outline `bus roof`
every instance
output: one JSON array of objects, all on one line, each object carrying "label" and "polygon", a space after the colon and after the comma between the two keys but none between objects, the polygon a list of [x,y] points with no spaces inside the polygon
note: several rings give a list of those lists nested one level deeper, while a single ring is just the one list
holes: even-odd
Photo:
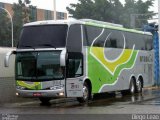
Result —
[{"label": "bus roof", "polygon": [[60,24],[64,24],[68,25],[75,24],[84,24],[84,22],[79,20],[73,19],[69,19],[71,20],[50,20],[38,21],[24,24],[24,26],[30,26],[43,25],[49,25],[56,24],[54,25],[58,24],[56,25]]},{"label": "bus roof", "polygon": [[81,24],[93,26],[98,27],[107,28],[117,30],[123,31],[136,33],[140,34],[153,35],[149,32],[140,31],[133,29],[124,28],[123,25],[117,24],[106,22],[100,21],[89,19],[78,19],[80,20],[74,19],[70,19],[68,20],[52,20],[38,21],[25,24],[23,25],[26,26],[31,26],[46,25],[51,25],[56,24],[54,25],[58,24],[56,25],[61,24],[68,25],[77,24]]}]

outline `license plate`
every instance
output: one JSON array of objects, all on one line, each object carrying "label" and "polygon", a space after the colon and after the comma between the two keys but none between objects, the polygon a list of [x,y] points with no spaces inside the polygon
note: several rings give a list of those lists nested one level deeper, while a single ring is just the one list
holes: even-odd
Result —
[{"label": "license plate", "polygon": [[34,98],[35,97],[39,97],[43,95],[40,93],[33,93]]}]

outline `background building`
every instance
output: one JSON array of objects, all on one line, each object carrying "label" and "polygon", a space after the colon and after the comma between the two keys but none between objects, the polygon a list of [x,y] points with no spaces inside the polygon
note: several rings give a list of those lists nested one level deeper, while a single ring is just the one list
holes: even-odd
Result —
[{"label": "background building", "polygon": [[[53,17],[54,12],[50,10],[41,9],[33,7],[31,9],[31,15],[33,19],[33,21],[47,20],[51,20],[54,19],[54,15]],[[7,9],[10,13],[12,15],[13,15],[13,11],[12,8],[13,4],[5,3],[0,2],[0,7]],[[57,17],[58,21],[60,19],[67,19],[67,13],[62,12],[58,12],[57,10]]]}]

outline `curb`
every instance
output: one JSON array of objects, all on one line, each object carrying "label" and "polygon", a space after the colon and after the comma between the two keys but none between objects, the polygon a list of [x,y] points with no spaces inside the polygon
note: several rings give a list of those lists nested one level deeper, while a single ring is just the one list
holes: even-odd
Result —
[{"label": "curb", "polygon": [[156,90],[160,89],[160,87],[158,86],[154,86],[152,87],[148,87],[142,88],[145,90]]}]

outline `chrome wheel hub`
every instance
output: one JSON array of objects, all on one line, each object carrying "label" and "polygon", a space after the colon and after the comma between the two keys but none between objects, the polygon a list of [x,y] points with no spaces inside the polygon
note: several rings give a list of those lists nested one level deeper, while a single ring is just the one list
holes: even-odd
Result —
[{"label": "chrome wheel hub", "polygon": [[84,100],[87,100],[88,98],[88,90],[86,86],[84,86],[83,89],[83,96]]},{"label": "chrome wheel hub", "polygon": [[137,90],[140,91],[141,91],[141,82],[139,81],[137,81]]},{"label": "chrome wheel hub", "polygon": [[135,87],[133,83],[132,82],[131,89],[131,93],[134,93],[135,91]]}]

